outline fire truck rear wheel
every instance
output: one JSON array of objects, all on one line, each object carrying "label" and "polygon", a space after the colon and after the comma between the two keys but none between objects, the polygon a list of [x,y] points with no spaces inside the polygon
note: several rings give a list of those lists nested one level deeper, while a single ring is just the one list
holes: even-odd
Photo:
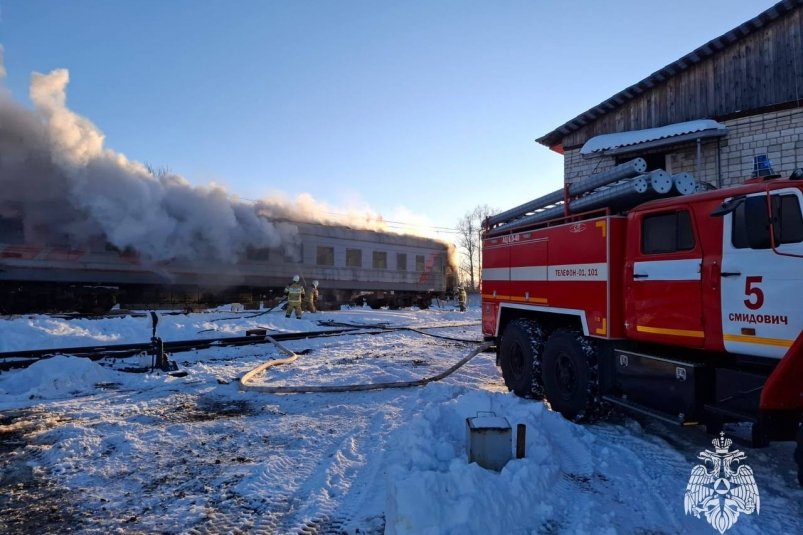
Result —
[{"label": "fire truck rear wheel", "polygon": [[543,389],[540,372],[541,358],[544,342],[544,338],[542,330],[536,321],[520,318],[512,321],[505,328],[500,345],[500,363],[504,380],[507,387],[517,395],[521,397],[536,399],[543,399]]},{"label": "fire truck rear wheel", "polygon": [[545,343],[542,365],[542,375],[545,395],[552,409],[562,414],[565,418],[575,421],[590,420],[597,412],[597,398],[598,386],[596,368],[596,352],[591,342],[580,333],[575,331],[560,330],[553,333]]}]

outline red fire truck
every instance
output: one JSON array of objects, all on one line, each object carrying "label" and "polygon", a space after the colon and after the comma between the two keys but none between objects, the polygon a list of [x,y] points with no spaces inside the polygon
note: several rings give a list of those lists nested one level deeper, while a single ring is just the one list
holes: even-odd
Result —
[{"label": "red fire truck", "polygon": [[[507,387],[520,396],[548,400],[550,407],[572,420],[590,419],[612,404],[680,425],[704,424],[716,433],[725,422],[752,422],[753,442],[758,447],[772,440],[798,440],[796,455],[803,486],[803,333],[803,172],[797,170],[790,178],[754,179],[740,186],[654,200],[625,208],[606,199],[591,212],[571,214],[574,203],[567,187],[556,207],[536,211],[536,200],[486,221],[483,239],[482,276],[482,326],[485,337],[496,341],[497,357]],[[605,197],[593,191],[582,198]],[[555,205],[554,194],[547,204]]]}]

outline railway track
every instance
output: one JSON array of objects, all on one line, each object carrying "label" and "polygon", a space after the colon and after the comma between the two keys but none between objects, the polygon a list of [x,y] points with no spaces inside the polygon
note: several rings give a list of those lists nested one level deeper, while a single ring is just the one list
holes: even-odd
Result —
[{"label": "railway track", "polygon": [[[246,336],[235,337],[203,338],[163,342],[162,346],[164,353],[179,353],[218,347],[270,344],[272,340],[284,341],[352,334],[368,334],[372,335],[401,330],[421,330],[466,326],[466,324],[442,324],[412,328],[408,327],[391,327],[383,324],[367,325],[322,323],[323,325],[339,327],[325,330],[269,334],[266,329],[254,329],[247,331]],[[0,352],[0,371],[27,367],[39,361],[57,355],[66,355],[99,360],[105,358],[122,359],[154,353],[154,342],[145,343],[101,345],[74,347],[68,347]]]}]

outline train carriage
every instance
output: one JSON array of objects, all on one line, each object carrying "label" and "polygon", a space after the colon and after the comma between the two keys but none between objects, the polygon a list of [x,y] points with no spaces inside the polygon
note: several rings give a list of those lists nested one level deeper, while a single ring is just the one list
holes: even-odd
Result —
[{"label": "train carriage", "polygon": [[284,289],[294,274],[299,274],[308,287],[314,279],[320,281],[321,294],[319,304],[323,308],[333,308],[345,304],[365,304],[375,307],[428,306],[433,298],[450,291],[455,279],[451,245],[432,239],[315,223],[292,223],[298,228],[297,241],[274,248],[248,248],[238,257],[226,261],[203,259],[176,259],[164,262],[147,262],[133,251],[121,251],[105,243],[78,250],[63,245],[43,245],[26,243],[19,222],[0,218],[0,313],[75,310],[85,312],[106,311],[116,303],[124,307],[163,306],[206,306],[235,301],[254,306],[261,302],[268,306],[280,301]]}]

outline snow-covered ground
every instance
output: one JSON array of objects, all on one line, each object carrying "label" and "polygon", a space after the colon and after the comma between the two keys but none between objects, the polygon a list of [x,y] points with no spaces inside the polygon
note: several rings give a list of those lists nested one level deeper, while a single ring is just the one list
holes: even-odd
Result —
[{"label": "snow-covered ground", "polygon": [[[584,426],[568,422],[539,403],[516,398],[505,389],[491,353],[482,353],[448,378],[421,388],[321,394],[277,395],[241,391],[236,379],[266,360],[285,357],[275,346],[218,347],[172,356],[187,376],[175,377],[163,373],[135,374],[118,371],[123,363],[58,356],[0,376],[0,533],[383,533],[439,534],[538,533],[717,533],[703,520],[684,515],[683,494],[698,452],[711,446],[709,437],[699,429],[678,429],[616,415],[607,422]],[[302,356],[291,365],[271,368],[260,380],[272,385],[352,384],[410,380],[436,374],[465,356],[475,344],[428,337],[408,330],[291,341],[283,344]],[[472,306],[466,314],[448,310],[371,311],[363,309],[307,314],[301,320],[285,319],[281,311],[248,318],[251,313],[218,312],[162,316],[158,333],[166,340],[243,335],[246,329],[263,326],[274,332],[321,330],[318,320],[401,326],[458,325],[429,331],[456,338],[480,340],[479,309]],[[150,318],[69,319],[35,316],[0,319],[0,351],[149,341]],[[800,533],[803,499],[793,471],[791,443],[758,450],[739,444],[756,474],[761,498],[760,513],[741,517],[729,533]],[[486,410],[527,426],[526,458],[510,461],[499,474],[466,462],[466,419]],[[742,427],[727,428],[732,435],[746,434]]]}]

